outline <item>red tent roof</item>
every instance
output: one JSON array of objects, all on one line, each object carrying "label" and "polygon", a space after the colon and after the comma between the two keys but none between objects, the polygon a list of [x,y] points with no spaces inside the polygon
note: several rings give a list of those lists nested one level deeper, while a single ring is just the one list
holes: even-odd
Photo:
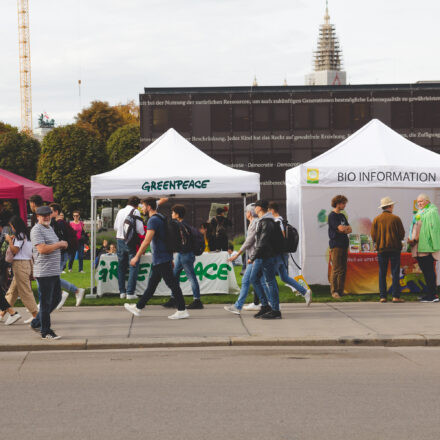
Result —
[{"label": "red tent roof", "polygon": [[[10,172],[3,169],[0,169],[0,198],[16,198],[21,197],[27,200],[33,195],[40,195],[44,201],[53,202],[53,189],[51,188]],[[11,191],[14,185],[23,186],[23,191],[20,196],[1,195],[1,194],[5,194],[5,190],[9,184]],[[7,180],[10,183],[6,183]]]}]

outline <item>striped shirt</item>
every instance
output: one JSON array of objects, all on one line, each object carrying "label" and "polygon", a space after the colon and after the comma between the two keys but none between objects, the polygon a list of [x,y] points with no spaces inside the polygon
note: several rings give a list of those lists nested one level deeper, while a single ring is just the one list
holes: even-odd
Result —
[{"label": "striped shirt", "polygon": [[38,223],[31,229],[31,240],[33,248],[33,254],[34,262],[33,271],[36,278],[41,277],[60,276],[61,253],[59,248],[48,254],[40,254],[37,249],[36,246],[40,244],[44,244],[51,245],[60,241],[51,226],[47,227]]}]

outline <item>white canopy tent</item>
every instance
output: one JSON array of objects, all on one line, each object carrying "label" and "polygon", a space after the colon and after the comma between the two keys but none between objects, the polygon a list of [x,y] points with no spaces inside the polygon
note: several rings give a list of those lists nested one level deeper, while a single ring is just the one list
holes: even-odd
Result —
[{"label": "white canopy tent", "polygon": [[[235,198],[242,197],[245,205],[247,196],[259,194],[260,190],[260,174],[239,170],[229,167],[215,160],[197,148],[184,138],[175,130],[171,128],[138,154],[125,163],[111,171],[91,177],[91,215],[92,219],[91,238],[91,257],[94,262],[96,243],[96,211],[98,199],[127,199],[131,196],[137,196],[141,198],[151,197],[198,198]],[[91,287],[93,292],[94,280],[92,270],[91,281]]]},{"label": "white canopy tent", "polygon": [[[328,264],[328,237],[327,216],[331,210],[330,201],[336,194],[344,194],[348,199],[346,211],[354,233],[369,235],[373,218],[380,213],[379,202],[382,197],[389,196],[396,202],[395,213],[400,216],[408,234],[416,199],[419,193],[423,192],[429,195],[432,201],[438,205],[440,201],[440,155],[417,145],[394,131],[377,119],[373,119],[358,131],[325,153],[286,172],[287,217],[290,223],[298,228],[300,240],[295,259],[302,268],[302,272],[308,283],[328,284],[327,272]],[[297,273],[298,271],[291,262],[291,269]]]}]

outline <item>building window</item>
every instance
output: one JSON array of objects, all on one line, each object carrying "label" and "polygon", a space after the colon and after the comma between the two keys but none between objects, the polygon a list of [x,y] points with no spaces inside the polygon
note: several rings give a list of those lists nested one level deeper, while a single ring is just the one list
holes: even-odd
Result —
[{"label": "building window", "polygon": [[259,131],[266,131],[270,130],[270,110],[268,105],[253,105],[253,126],[254,130]]},{"label": "building window", "polygon": [[186,106],[169,106],[169,126],[181,132],[186,132],[190,131],[190,108]]},{"label": "building window", "polygon": [[314,120],[314,128],[322,129],[323,128],[329,128],[330,124],[329,105],[325,104],[318,104],[314,106],[314,116],[313,114]]},{"label": "building window", "polygon": [[289,105],[281,104],[277,104],[273,106],[273,121],[272,125],[274,130],[290,130],[290,118]]},{"label": "building window", "polygon": [[308,104],[299,104],[294,106],[294,129],[311,129],[311,106]]},{"label": "building window", "polygon": [[162,132],[166,131],[169,127],[168,118],[168,110],[166,109],[160,108],[156,108],[154,109],[153,110],[153,131],[156,132]]},{"label": "building window", "polygon": [[353,128],[356,129],[360,128],[366,124],[370,119],[370,104],[368,103],[356,103],[354,104],[353,105]]},{"label": "building window", "polygon": [[333,105],[333,129],[351,129],[351,118],[350,103],[337,103]]},{"label": "building window", "polygon": [[233,105],[233,131],[250,131],[249,109],[249,105]]},{"label": "building window", "polygon": [[411,124],[410,103],[405,103],[393,102],[391,109],[391,128],[398,128],[407,129],[411,128]]},{"label": "building window", "polygon": [[211,123],[212,131],[221,132],[230,132],[230,111],[229,106],[225,105],[211,105]]}]

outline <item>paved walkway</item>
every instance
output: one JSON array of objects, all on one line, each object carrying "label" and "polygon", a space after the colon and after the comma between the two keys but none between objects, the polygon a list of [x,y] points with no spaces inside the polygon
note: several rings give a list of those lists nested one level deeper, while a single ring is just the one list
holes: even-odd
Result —
[{"label": "paved walkway", "polygon": [[24,318],[11,326],[0,325],[0,351],[67,350],[150,347],[254,345],[330,346],[356,345],[377,346],[440,346],[440,304],[406,303],[402,304],[358,303],[315,303],[308,308],[303,304],[282,304],[283,319],[267,321],[253,318],[254,312],[242,312],[241,316],[231,314],[223,309],[223,305],[208,305],[202,310],[192,310],[190,319],[172,321],[166,317],[174,311],[158,306],[146,307],[141,317],[134,317],[119,306],[67,308],[52,314],[53,329],[64,338],[58,341],[42,340],[22,322],[29,317],[25,310],[18,309]]}]

